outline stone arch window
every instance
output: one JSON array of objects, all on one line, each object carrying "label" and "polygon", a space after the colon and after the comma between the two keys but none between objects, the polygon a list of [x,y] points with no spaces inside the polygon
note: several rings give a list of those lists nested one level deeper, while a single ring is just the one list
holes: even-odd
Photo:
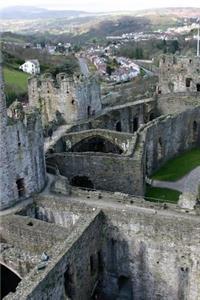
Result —
[{"label": "stone arch window", "polygon": [[122,130],[121,126],[121,122],[119,120],[116,124],[116,131],[121,132]]},{"label": "stone arch window", "polygon": [[159,95],[163,92],[161,90],[159,86],[157,90]]},{"label": "stone arch window", "polygon": [[25,196],[25,189],[24,178],[19,178],[21,179],[17,179],[16,182],[18,193],[18,195],[20,198]]},{"label": "stone arch window", "polygon": [[197,92],[200,92],[200,83],[198,83],[196,84]]},{"label": "stone arch window", "polygon": [[71,102],[72,104],[73,106],[75,102],[75,101],[73,98]]},{"label": "stone arch window", "polygon": [[95,268],[94,256],[92,254],[90,257],[90,273],[92,276],[95,272],[96,271]]},{"label": "stone arch window", "polygon": [[74,274],[72,270],[71,266],[68,265],[64,274],[64,283],[65,293],[68,298],[69,296],[69,299],[72,299],[74,297],[75,293],[75,289]]},{"label": "stone arch window", "polygon": [[168,85],[168,87],[171,93],[174,92],[174,83],[173,82],[169,82]]},{"label": "stone arch window", "polygon": [[126,276],[123,275],[119,277],[118,280],[118,285],[119,291],[123,289],[127,284],[129,282],[129,278]]},{"label": "stone arch window", "polygon": [[158,141],[157,150],[157,155],[159,161],[162,157],[163,148],[162,141],[161,137],[159,137]]},{"label": "stone arch window", "polygon": [[190,65],[192,63],[192,59],[190,59],[189,61]]},{"label": "stone arch window", "polygon": [[0,264],[1,282],[1,299],[2,299],[11,292],[15,292],[18,285],[21,280],[21,278],[15,273],[10,269],[2,264]]},{"label": "stone arch window", "polygon": [[151,113],[150,113],[149,117],[149,121],[152,121],[155,117],[153,112]]},{"label": "stone arch window", "polygon": [[193,121],[192,134],[193,141],[194,143],[197,139],[198,131],[198,125],[196,121]]},{"label": "stone arch window", "polygon": [[137,131],[138,130],[139,120],[138,122],[138,117],[135,117],[133,120],[133,132]]},{"label": "stone arch window", "polygon": [[190,78],[186,78],[186,87],[190,87],[191,85],[191,83],[192,79]]},{"label": "stone arch window", "polygon": [[87,109],[87,113],[88,117],[91,116],[91,106],[88,106]]},{"label": "stone arch window", "polygon": [[18,147],[22,146],[21,145],[20,137],[19,130],[17,130],[17,137]]}]

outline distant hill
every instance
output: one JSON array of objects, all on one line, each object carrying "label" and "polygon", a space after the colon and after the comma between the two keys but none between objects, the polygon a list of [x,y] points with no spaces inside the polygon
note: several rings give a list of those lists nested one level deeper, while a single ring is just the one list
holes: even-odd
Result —
[{"label": "distant hill", "polygon": [[0,10],[0,16],[2,20],[18,20],[23,19],[21,20],[41,19],[61,18],[65,17],[70,18],[80,17],[90,15],[92,14],[87,12],[82,11],[68,10],[51,10],[40,8],[29,6],[14,6],[12,7],[7,7]]},{"label": "distant hill", "polygon": [[164,8],[161,8],[144,10],[136,11],[135,10],[134,15],[139,16],[144,16],[153,15],[157,16],[162,15],[173,15],[181,18],[182,17],[190,18],[191,17],[200,17],[200,8],[196,7],[168,7]]},{"label": "distant hill", "polygon": [[10,36],[14,33],[28,35],[32,35],[36,37],[40,36],[47,41],[51,41],[52,38],[55,42],[60,40],[80,43],[91,41],[94,39],[105,40],[106,36],[111,35],[117,36],[124,33],[137,32],[150,32],[156,30],[165,30],[170,27],[177,27],[185,25],[185,18],[191,19],[190,22],[195,22],[194,19],[200,16],[200,8],[166,8],[135,11],[131,11],[103,12],[94,14],[82,11],[75,11],[69,10],[58,11],[28,6],[16,6],[0,10],[0,32],[7,32],[7,35],[2,36],[3,40],[10,41],[24,40],[24,37],[14,36]]}]

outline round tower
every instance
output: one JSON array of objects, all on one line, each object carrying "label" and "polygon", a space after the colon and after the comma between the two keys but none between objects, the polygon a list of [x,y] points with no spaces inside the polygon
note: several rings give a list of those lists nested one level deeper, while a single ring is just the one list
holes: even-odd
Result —
[{"label": "round tower", "polygon": [[4,91],[4,84],[2,70],[2,64],[0,61],[0,85],[1,89],[0,100],[0,210],[1,210],[9,206],[10,201],[13,199],[14,195],[12,184],[10,178],[9,157],[8,153],[7,136],[7,116],[6,101]]}]

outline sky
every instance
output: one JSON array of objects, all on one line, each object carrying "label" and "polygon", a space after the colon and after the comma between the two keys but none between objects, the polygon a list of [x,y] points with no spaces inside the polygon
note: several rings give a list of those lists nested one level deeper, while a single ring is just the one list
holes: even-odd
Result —
[{"label": "sky", "polygon": [[26,5],[40,7],[50,9],[55,9],[60,10],[58,9],[73,10],[81,10],[93,12],[102,11],[109,11],[124,10],[122,11],[131,10],[135,10],[162,7],[200,7],[200,0],[157,0],[28,0],[30,1],[24,0],[5,0],[7,1],[0,0],[0,8],[11,6],[28,6]]}]

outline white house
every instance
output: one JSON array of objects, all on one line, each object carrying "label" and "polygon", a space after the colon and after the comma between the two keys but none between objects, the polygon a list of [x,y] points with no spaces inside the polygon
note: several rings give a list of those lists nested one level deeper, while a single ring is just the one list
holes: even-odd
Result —
[{"label": "white house", "polygon": [[29,60],[25,61],[25,63],[20,66],[19,69],[20,69],[24,72],[31,74],[39,74],[40,72],[40,65],[38,60],[36,59],[32,60]]}]

